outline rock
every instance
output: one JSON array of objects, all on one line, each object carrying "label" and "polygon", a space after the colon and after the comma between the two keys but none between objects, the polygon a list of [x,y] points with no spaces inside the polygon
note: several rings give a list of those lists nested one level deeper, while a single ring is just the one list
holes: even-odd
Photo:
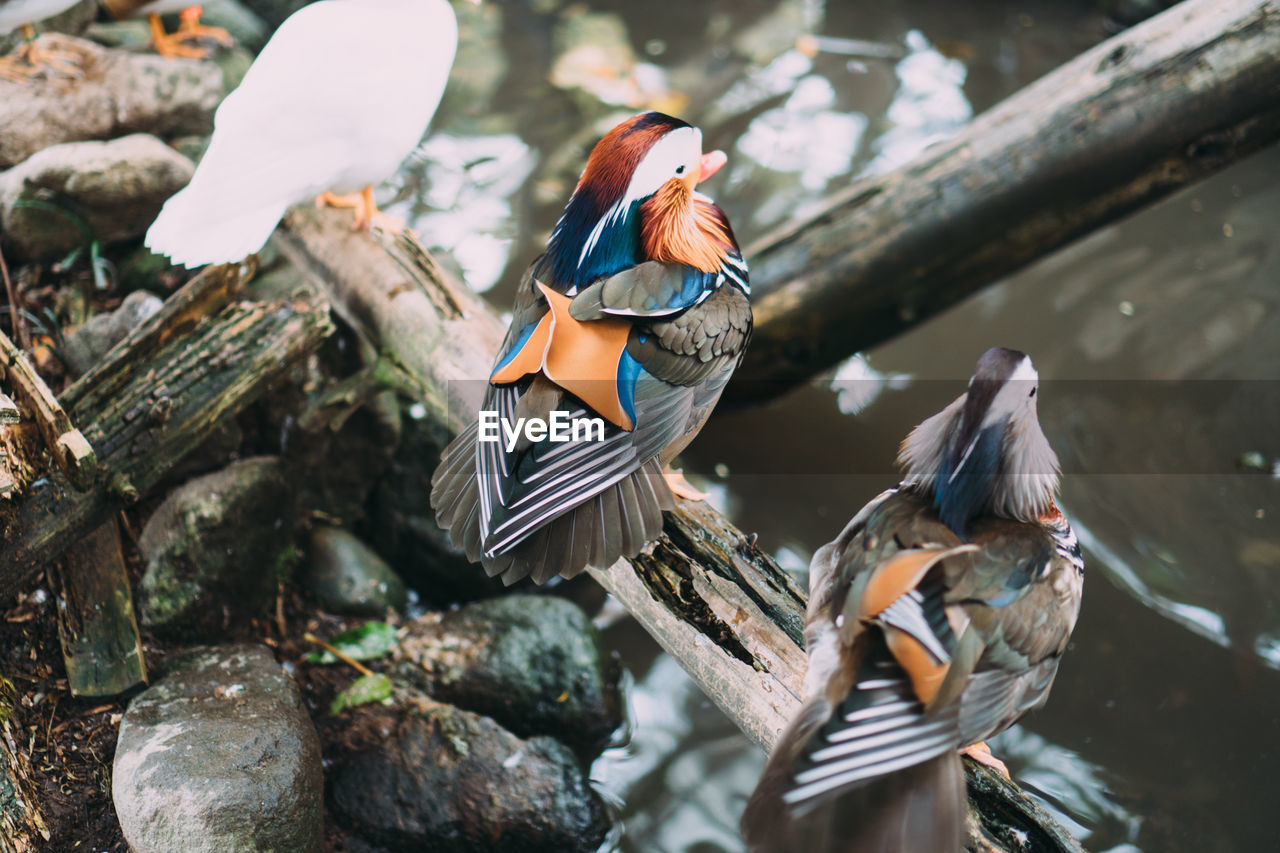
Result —
[{"label": "rock", "polygon": [[211,0],[203,4],[202,23],[226,29],[236,43],[254,54],[258,53],[265,44],[271,33],[265,21],[256,13],[238,0]]},{"label": "rock", "polygon": [[[53,259],[94,239],[104,243],[140,237],[155,218],[166,199],[188,183],[195,166],[153,136],[138,133],[108,142],[73,142],[46,148],[0,176],[0,225],[6,246],[20,259]],[[22,206],[34,202],[39,206]]]},{"label": "rock", "polygon": [[245,644],[197,649],[183,656],[162,679],[132,700],[122,719],[114,761],[112,794],[123,833],[134,853],[228,853],[265,851],[305,853],[319,848],[323,824],[323,782],[319,741],[296,686],[264,646]]},{"label": "rock", "polygon": [[274,31],[289,16],[313,0],[245,0],[245,5],[262,20]]},{"label": "rock", "polygon": [[283,567],[292,556],[293,494],[277,457],[255,457],[235,462],[221,470],[198,477],[175,489],[146,521],[138,545],[146,564],[139,590],[143,623],[156,632],[189,636],[218,636],[228,625],[265,612],[273,600]]},{"label": "rock", "polygon": [[598,755],[622,721],[617,682],[593,624],[576,604],[554,596],[510,595],[471,604],[440,618],[428,617],[413,623],[401,645],[403,657],[396,674],[440,699],[491,717],[519,736],[552,735],[573,747],[588,759]]},{"label": "rock", "polygon": [[588,853],[597,849],[610,828],[605,810],[570,751],[552,738],[519,739],[488,718],[421,699],[395,720],[367,714],[360,722],[377,731],[374,746],[356,750],[337,763],[330,789],[330,802],[339,821],[388,850],[447,853]]},{"label": "rock", "polygon": [[325,609],[336,613],[375,617],[384,615],[388,608],[403,610],[407,604],[407,590],[403,582],[381,557],[349,532],[340,528],[321,526],[313,530],[308,551],[306,584]]},{"label": "rock", "polygon": [[505,590],[499,578],[488,578],[480,566],[469,562],[461,552],[450,544],[448,534],[437,525],[429,502],[431,474],[439,463],[441,448],[449,441],[446,434],[435,432],[426,418],[415,417],[411,406],[403,421],[401,440],[387,472],[377,483],[371,509],[372,534],[368,538],[379,543],[379,551],[401,577],[427,601],[442,604],[475,599]]},{"label": "rock", "polygon": [[64,362],[75,377],[88,371],[116,344],[137,326],[160,309],[164,303],[162,299],[144,290],[138,290],[128,295],[117,309],[93,317],[69,334],[61,350]]},{"label": "rock", "polygon": [[141,245],[116,263],[116,286],[121,291],[127,293],[137,290],[150,290],[158,292],[171,292],[184,283],[187,277],[185,270],[174,266],[166,256],[154,253]]},{"label": "rock", "polygon": [[41,42],[51,48],[79,54],[83,78],[50,77],[22,83],[0,79],[0,169],[9,167],[52,145],[73,141],[116,138],[130,133],[145,132],[164,137],[211,133],[213,113],[225,93],[222,71],[212,63],[105,49],[89,41],[51,34]]}]

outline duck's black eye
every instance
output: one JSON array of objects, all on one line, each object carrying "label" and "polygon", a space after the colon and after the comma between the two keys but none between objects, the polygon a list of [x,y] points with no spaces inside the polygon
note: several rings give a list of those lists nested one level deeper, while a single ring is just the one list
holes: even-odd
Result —
[{"label": "duck's black eye", "polygon": [[1034,398],[1036,395],[1037,388],[1033,387],[1030,392],[1029,394],[1029,398]]},{"label": "duck's black eye", "polygon": [[675,174],[680,175],[684,174],[686,167],[683,165],[681,165],[675,169]]}]

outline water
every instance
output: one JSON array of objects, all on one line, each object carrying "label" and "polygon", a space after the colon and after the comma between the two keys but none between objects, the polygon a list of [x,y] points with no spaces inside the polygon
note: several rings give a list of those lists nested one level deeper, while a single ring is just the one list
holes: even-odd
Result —
[{"label": "water", "polygon": [[[1063,499],[1089,549],[1085,604],[1050,703],[992,745],[1022,783],[1036,791],[1095,851],[1243,851],[1280,849],[1276,764],[1280,733],[1280,480],[1269,471],[1280,461],[1279,245],[1273,228],[1280,205],[1280,150],[1270,150],[1033,266],[820,380],[756,410],[719,413],[685,456],[686,470],[705,476],[715,502],[787,567],[803,571],[813,550],[833,536],[864,501],[895,480],[892,457],[909,428],[959,393],[977,356],[991,344],[1026,349],[1041,370],[1041,419],[1064,463]],[[744,245],[858,175],[894,167],[1009,94],[1107,35],[1094,4],[1033,2],[839,4],[715,0],[574,4],[532,0],[519,4],[458,4],[463,43],[449,92],[429,139],[400,182],[398,210],[471,284],[505,305],[522,270],[539,252],[595,139],[622,117],[643,108],[666,109],[703,126],[707,144],[727,151],[730,165],[705,188],[728,212]],[[623,618],[606,633],[635,675],[633,743],[598,763],[594,775],[623,799],[624,851],[738,851],[736,822],[764,759],[632,622]],[[805,33],[824,37],[813,57],[795,47]]]}]

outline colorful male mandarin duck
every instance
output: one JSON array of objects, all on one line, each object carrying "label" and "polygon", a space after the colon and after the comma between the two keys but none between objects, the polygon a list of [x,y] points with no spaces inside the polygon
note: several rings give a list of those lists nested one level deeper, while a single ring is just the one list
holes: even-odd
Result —
[{"label": "colorful male mandarin duck", "polygon": [[812,559],[805,633],[809,662],[805,680],[806,702],[773,751],[742,819],[743,834],[752,853],[855,851],[862,853],[952,853],[961,849],[965,790],[958,749],[997,766],[982,742],[1045,701],[1079,613],[1084,565],[1075,535],[1055,503],[1059,463],[1037,422],[1037,375],[1027,355],[999,347],[982,355],[966,393],[914,429],[900,449],[904,480],[863,507],[835,540],[821,548]]},{"label": "colorful male mandarin duck", "polygon": [[509,584],[529,574],[539,584],[557,575],[572,577],[588,566],[603,567],[636,553],[662,530],[662,511],[673,507],[671,488],[683,482],[664,480],[663,469],[700,431],[742,354],[752,329],[747,270],[725,214],[694,187],[725,164],[723,152],[701,153],[701,131],[678,119],[652,111],[624,121],[598,142],[543,254],[519,286],[511,324],[487,386],[481,416],[494,413],[503,423],[520,424],[519,418],[549,420],[559,411],[574,421],[601,418],[604,436],[585,430],[567,443],[524,433],[518,441],[496,440],[475,423],[449,445],[433,478],[431,501],[439,522],[474,561]]}]

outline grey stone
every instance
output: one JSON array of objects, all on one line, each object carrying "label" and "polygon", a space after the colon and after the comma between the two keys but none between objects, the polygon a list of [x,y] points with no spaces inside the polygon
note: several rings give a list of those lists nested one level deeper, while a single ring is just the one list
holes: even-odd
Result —
[{"label": "grey stone", "polygon": [[407,604],[407,590],[403,582],[377,554],[348,531],[338,528],[322,526],[313,529],[308,550],[306,584],[325,609],[340,614],[371,616],[383,616],[388,608],[403,610]]},{"label": "grey stone", "polygon": [[46,148],[0,176],[0,223],[6,248],[12,248],[17,257],[25,259],[53,259],[94,238],[104,243],[137,237],[144,233],[168,197],[186,185],[194,170],[193,164],[152,135],[136,134],[107,142],[74,142]]},{"label": "grey stone", "polygon": [[323,827],[323,782],[319,741],[296,686],[264,646],[245,644],[197,649],[183,656],[162,679],[132,700],[121,722],[112,775],[112,793],[123,834],[135,853],[231,853],[265,851],[306,853],[318,849]]},{"label": "grey stone", "polygon": [[201,6],[203,10],[201,22],[209,26],[221,27],[227,31],[237,43],[253,53],[259,52],[271,34],[266,23],[261,17],[238,0],[211,0]]},{"label": "grey stone", "polygon": [[0,81],[0,169],[22,162],[44,148],[71,141],[113,139],[127,134],[146,132],[163,138],[212,132],[213,113],[226,92],[223,71],[214,63],[182,59],[168,59],[153,54],[104,49],[90,41],[52,34],[44,39],[48,47],[78,55],[82,78],[50,77],[26,82]]},{"label": "grey stone", "polygon": [[387,850],[438,853],[586,853],[598,849],[609,829],[605,810],[570,751],[552,738],[519,739],[488,718],[422,699],[394,718],[369,714],[357,726],[371,731],[390,732],[389,737],[374,737],[374,745],[355,750],[336,763],[329,799],[339,821]]},{"label": "grey stone", "polygon": [[440,618],[432,614],[413,623],[401,644],[403,659],[397,673],[437,698],[492,717],[518,736],[552,735],[591,759],[599,754],[623,719],[614,669],[589,618],[575,603],[553,596],[509,595],[467,605]]},{"label": "grey stone", "polygon": [[143,289],[129,294],[114,311],[96,315],[69,334],[61,351],[65,363],[73,375],[78,376],[88,371],[114,346],[136,327],[162,307],[164,301]]},{"label": "grey stone", "polygon": [[274,598],[276,586],[293,551],[293,495],[276,457],[255,457],[235,462],[223,469],[198,477],[175,489],[147,520],[138,542],[146,564],[139,591],[143,623],[156,632],[191,637],[219,636],[228,625],[265,612]]}]

